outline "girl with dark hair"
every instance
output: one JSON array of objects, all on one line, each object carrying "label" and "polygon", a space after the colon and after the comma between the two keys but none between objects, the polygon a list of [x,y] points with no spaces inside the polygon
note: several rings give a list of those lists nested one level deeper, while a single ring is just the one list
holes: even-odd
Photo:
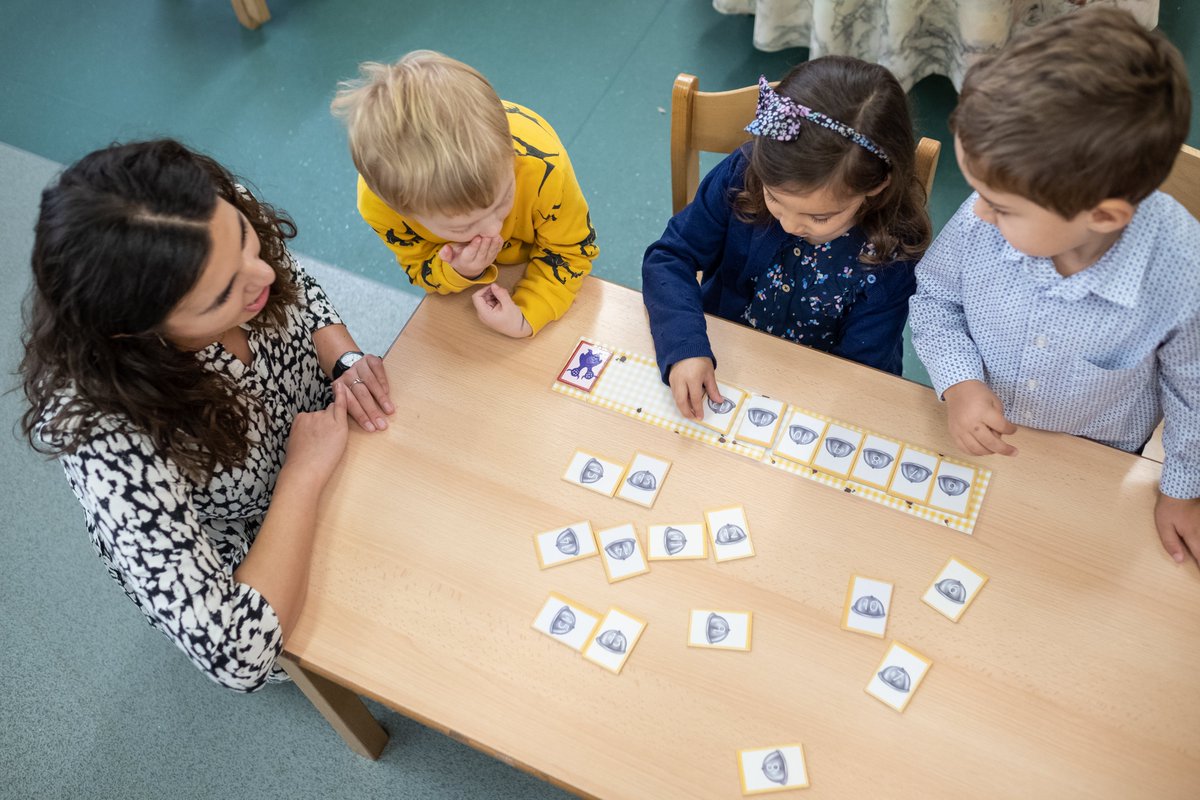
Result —
[{"label": "girl with dark hair", "polygon": [[701,419],[704,400],[722,402],[715,378],[716,361],[706,334],[706,312],[899,375],[902,367],[902,334],[915,284],[913,269],[932,237],[924,189],[915,173],[915,146],[906,94],[888,69],[849,57],[828,56],[798,65],[774,88],[762,77],[757,113],[746,129],[755,137],[705,176],[692,203],[670,220],[663,236],[646,251],[643,266],[643,293],[660,368],[684,417]]},{"label": "girl with dark hair", "polygon": [[61,458],[70,485],[83,506],[91,541],[110,573],[153,625],[170,637],[212,680],[237,691],[258,690],[274,672],[276,660],[304,602],[313,525],[320,496],[346,445],[348,413],[369,431],[386,427],[385,415],[393,412],[381,359],[361,354],[318,285],[296,267],[284,244],[296,231],[288,217],[257,200],[215,161],[168,140],[110,146],[71,165],[43,194],[32,256],[34,284],[27,302],[23,386],[29,405],[21,424],[33,447]]}]

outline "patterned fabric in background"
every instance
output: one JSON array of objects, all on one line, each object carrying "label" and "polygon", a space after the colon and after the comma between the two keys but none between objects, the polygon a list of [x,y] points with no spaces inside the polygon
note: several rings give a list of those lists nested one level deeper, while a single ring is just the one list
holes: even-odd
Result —
[{"label": "patterned fabric in background", "polygon": [[958,90],[967,69],[978,57],[996,52],[1023,29],[1089,4],[1115,6],[1128,10],[1147,28],[1156,27],[1160,0],[713,0],[714,9],[725,14],[755,14],[753,46],[768,53],[790,47],[808,47],[810,60],[825,55],[849,55],[880,64],[892,71],[906,90],[930,74],[947,75]]}]

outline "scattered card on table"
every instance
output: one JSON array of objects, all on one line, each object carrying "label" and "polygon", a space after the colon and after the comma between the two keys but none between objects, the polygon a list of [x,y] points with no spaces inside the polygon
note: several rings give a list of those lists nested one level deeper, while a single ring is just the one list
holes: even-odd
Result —
[{"label": "scattered card on table", "polygon": [[735,435],[739,441],[770,447],[774,441],[785,405],[783,402],[760,395],[752,395],[745,403],[745,410]]},{"label": "scattered card on table", "polygon": [[576,451],[563,476],[564,480],[610,497],[613,495],[625,472],[625,467],[621,464],[614,462],[580,451]]},{"label": "scattered card on table", "polygon": [[903,712],[925,676],[932,665],[932,661],[894,640],[865,690],[869,694],[897,711]]},{"label": "scattered card on table", "polygon": [[598,552],[590,523],[585,520],[562,527],[543,532],[535,535],[535,549],[541,570],[542,569],[596,555]]},{"label": "scattered card on table", "polygon": [[853,465],[856,454],[862,442],[863,432],[834,423],[827,428],[820,447],[812,461],[812,466],[829,473],[844,477],[848,476]]},{"label": "scattered card on table", "polygon": [[638,452],[629,466],[616,494],[618,498],[626,500],[648,507],[652,507],[661,489],[671,465],[668,461]]},{"label": "scattered card on table", "polygon": [[937,468],[932,485],[932,491],[928,501],[929,506],[960,516],[966,515],[968,509],[976,474],[973,468],[947,461],[943,459]]},{"label": "scattered card on table", "polygon": [[801,409],[793,408],[789,413],[784,424],[783,433],[773,451],[775,455],[800,464],[806,465],[810,463],[829,423]]},{"label": "scattered card on table", "polygon": [[751,795],[805,788],[810,786],[802,744],[788,744],[771,747],[739,750],[737,754],[743,795]]},{"label": "scattered card on table", "polygon": [[586,392],[590,392],[603,371],[608,366],[613,354],[608,350],[583,340],[577,346],[567,364],[560,373],[557,380]]},{"label": "scattered card on table", "polygon": [[596,629],[596,633],[583,651],[584,658],[615,673],[619,674],[646,626],[646,622],[631,615],[617,608],[610,608],[602,621]]},{"label": "scattered card on table", "polygon": [[709,537],[713,544],[715,561],[721,562],[754,556],[755,553],[750,536],[750,531],[743,506],[736,506],[707,512],[705,516]]},{"label": "scattered card on table", "polygon": [[850,476],[852,480],[883,490],[887,489],[897,465],[896,460],[902,447],[901,443],[868,433],[863,442]]},{"label": "scattered card on table", "polygon": [[841,627],[846,630],[863,633],[880,638],[884,637],[888,621],[893,585],[887,582],[852,574],[847,592]]},{"label": "scattered card on table", "polygon": [[649,568],[633,524],[626,524],[598,531],[596,537],[602,552],[601,559],[609,582],[613,583],[648,572]]},{"label": "scattered card on table", "polygon": [[723,435],[728,434],[746,395],[741,389],[718,382],[718,390],[724,400],[719,405],[706,396],[703,402],[703,416],[699,424],[712,429]]},{"label": "scattered card on table", "polygon": [[962,615],[988,580],[988,576],[952,557],[936,577],[923,597],[923,601],[954,622],[958,622]]},{"label": "scattered card on table", "polygon": [[602,618],[598,613],[561,595],[552,592],[533,622],[533,628],[581,653]]},{"label": "scattered card on table", "polygon": [[700,523],[686,523],[667,525],[650,525],[647,529],[647,547],[649,560],[690,560],[707,558],[707,538],[704,525]]},{"label": "scattered card on table", "polygon": [[931,489],[932,478],[940,458],[936,455],[905,444],[897,458],[898,466],[893,475],[887,491],[900,498],[923,504],[928,500]]},{"label": "scattered card on table", "polygon": [[749,651],[751,647],[752,611],[725,611],[692,609],[690,614],[688,646],[694,647]]}]

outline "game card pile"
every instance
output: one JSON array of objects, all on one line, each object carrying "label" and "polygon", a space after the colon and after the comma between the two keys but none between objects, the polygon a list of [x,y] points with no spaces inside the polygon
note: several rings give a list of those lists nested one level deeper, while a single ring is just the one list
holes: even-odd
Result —
[{"label": "game card pile", "polygon": [[698,422],[681,417],[668,387],[663,384],[655,361],[581,338],[551,386],[555,391],[666,429],[900,511],[969,534],[973,531],[992,471],[950,459],[925,448],[757,393],[718,381],[721,404],[706,398],[703,418]]}]

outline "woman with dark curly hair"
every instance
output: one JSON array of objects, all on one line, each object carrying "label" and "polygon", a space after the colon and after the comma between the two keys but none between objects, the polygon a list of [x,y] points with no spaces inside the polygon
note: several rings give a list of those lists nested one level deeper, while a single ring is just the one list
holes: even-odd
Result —
[{"label": "woman with dark curly hair", "polygon": [[110,573],[156,628],[167,634],[212,680],[237,691],[254,691],[276,673],[275,661],[304,603],[314,521],[321,493],[345,448],[348,414],[367,430],[383,429],[393,409],[381,359],[362,355],[318,285],[295,265],[284,244],[296,232],[290,218],[256,199],[220,164],[169,139],[105,147],[71,166],[43,193],[32,258],[34,285],[27,300],[22,379],[29,406],[21,423],[33,447],[58,456],[82,506],[93,545]]}]

